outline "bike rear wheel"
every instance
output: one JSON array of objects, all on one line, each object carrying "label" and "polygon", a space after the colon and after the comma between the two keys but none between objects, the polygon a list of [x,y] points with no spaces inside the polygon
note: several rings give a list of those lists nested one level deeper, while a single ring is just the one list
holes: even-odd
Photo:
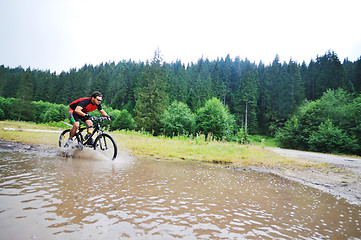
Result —
[{"label": "bike rear wheel", "polygon": [[[59,139],[59,147],[63,148],[66,147],[72,147],[74,146],[69,146],[68,141],[70,134],[70,129],[66,129],[68,130],[65,130],[60,134]],[[75,137],[74,143],[77,145],[79,145],[79,140]]]},{"label": "bike rear wheel", "polygon": [[104,156],[105,155],[108,158],[112,160],[113,160],[116,158],[117,154],[117,146],[115,142],[111,136],[105,133],[103,133],[96,138],[94,144],[94,150],[100,150]]},{"label": "bike rear wheel", "polygon": [[65,130],[60,134],[59,139],[59,147],[65,147],[67,146],[67,142],[69,138],[70,134],[70,129],[66,129],[68,130]]}]

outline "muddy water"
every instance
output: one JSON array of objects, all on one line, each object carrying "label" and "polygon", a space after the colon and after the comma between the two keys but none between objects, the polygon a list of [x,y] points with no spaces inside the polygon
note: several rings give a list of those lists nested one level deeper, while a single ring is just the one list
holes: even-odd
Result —
[{"label": "muddy water", "polygon": [[0,239],[233,239],[344,239],[361,238],[361,208],[314,189],[270,174],[228,169],[218,165],[212,165],[183,161],[165,161],[145,159],[135,159],[123,153],[116,161],[108,161],[90,151],[68,155],[60,154],[54,149],[37,149],[7,150],[5,145],[0,151]]}]

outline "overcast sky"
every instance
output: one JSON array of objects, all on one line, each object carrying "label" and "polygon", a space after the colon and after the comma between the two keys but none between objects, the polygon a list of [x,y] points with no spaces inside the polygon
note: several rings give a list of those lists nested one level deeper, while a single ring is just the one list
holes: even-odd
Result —
[{"label": "overcast sky", "polygon": [[124,60],[144,61],[151,60],[158,46],[165,62],[173,62],[179,59],[184,63],[195,62],[202,57],[212,60],[230,55],[233,60],[237,56],[243,59],[247,58],[258,64],[260,60],[268,65],[278,53],[281,61],[287,61],[291,58],[300,63],[309,61],[333,49],[342,62],[345,57],[354,62],[361,56],[361,21],[360,14],[361,0],[246,0],[126,0],[0,0],[0,65],[46,70],[59,73],[74,68],[78,69],[87,64],[97,65],[103,62],[118,62]]}]

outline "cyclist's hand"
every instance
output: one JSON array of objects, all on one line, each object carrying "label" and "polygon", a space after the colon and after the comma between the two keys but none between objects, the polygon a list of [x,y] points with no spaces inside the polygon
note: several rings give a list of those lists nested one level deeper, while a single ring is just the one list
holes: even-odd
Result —
[{"label": "cyclist's hand", "polygon": [[111,116],[108,115],[106,116],[107,120],[111,121]]},{"label": "cyclist's hand", "polygon": [[93,117],[89,114],[87,114],[84,116],[86,120],[92,120],[95,118]]}]

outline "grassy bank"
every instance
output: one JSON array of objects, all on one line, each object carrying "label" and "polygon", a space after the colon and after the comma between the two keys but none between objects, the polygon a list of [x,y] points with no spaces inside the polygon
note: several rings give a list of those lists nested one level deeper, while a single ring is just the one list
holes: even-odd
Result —
[{"label": "grassy bank", "polygon": [[[268,168],[284,167],[289,168],[306,168],[311,167],[322,168],[323,164],[302,160],[294,160],[283,157],[263,149],[264,141],[257,145],[241,145],[237,143],[232,143],[216,141],[207,142],[201,137],[191,138],[179,137],[175,138],[155,137],[142,133],[130,131],[119,131],[115,132],[111,132],[120,150],[127,151],[137,156],[143,156],[164,159],[180,159],[201,161],[228,164],[245,167],[250,166],[260,166]],[[7,121],[0,121],[0,139],[12,141],[16,141],[31,144],[43,144],[56,147],[58,142],[59,133],[49,132],[50,133],[40,132],[12,131],[4,131],[3,128],[35,129],[44,130],[56,130],[60,131],[64,129],[57,127],[51,127],[44,125],[38,125],[30,123]]]}]

